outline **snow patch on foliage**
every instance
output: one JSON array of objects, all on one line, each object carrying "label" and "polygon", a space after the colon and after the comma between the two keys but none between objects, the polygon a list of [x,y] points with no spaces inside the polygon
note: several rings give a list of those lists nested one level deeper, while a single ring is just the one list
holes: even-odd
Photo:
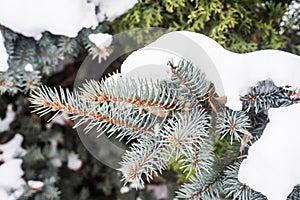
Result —
[{"label": "snow patch on foliage", "polygon": [[[288,8],[288,10],[285,14],[282,19],[282,22],[280,24],[281,27],[288,26],[292,26],[292,28],[296,30],[300,30],[300,26],[298,22],[300,19],[300,2],[298,2],[295,0],[293,0],[290,4]],[[282,34],[284,33],[284,28],[281,28],[283,29],[279,32]]]},{"label": "snow patch on foliage", "polygon": [[128,186],[124,186],[120,188],[120,193],[123,194],[127,193],[131,190],[130,189]]},{"label": "snow patch on foliage", "polygon": [[105,33],[98,33],[96,34],[91,34],[88,36],[89,40],[95,44],[95,46],[96,46],[100,49],[106,48],[109,47],[112,42],[112,35]]},{"label": "snow patch on foliage", "polygon": [[29,62],[25,67],[25,71],[29,72],[33,72],[33,67]]},{"label": "snow patch on foliage", "polygon": [[28,186],[33,189],[40,189],[44,187],[44,183],[40,181],[29,180],[28,182]]},{"label": "snow patch on foliage", "polygon": [[[222,96],[227,96],[227,106],[234,110],[242,110],[242,103],[239,96],[245,95],[248,88],[255,85],[260,81],[270,79],[278,86],[285,86],[287,85],[296,87],[300,86],[300,80],[298,76],[300,73],[300,57],[286,52],[275,50],[263,50],[249,53],[241,54],[234,53],[226,50],[214,40],[204,35],[197,33],[185,31],[178,32],[172,32],[164,35],[151,44],[131,54],[124,62],[121,68],[121,72],[129,76],[138,77],[146,77],[160,80],[165,79],[169,79],[172,70],[166,65],[169,60],[173,59],[175,64],[180,57],[184,58],[192,62],[195,66],[200,68],[206,75],[206,79],[215,84],[217,93]],[[194,49],[190,49],[192,45]]]},{"label": "snow patch on foliage", "polygon": [[99,12],[97,15],[99,21],[101,22],[106,20],[108,21],[112,21],[126,12],[134,6],[138,1],[136,0],[93,0],[93,3],[99,8]]},{"label": "snow patch on foliage", "polygon": [[12,159],[12,158],[21,156],[25,155],[26,151],[21,147],[21,145],[23,141],[23,136],[19,134],[16,134],[13,139],[12,138],[9,142],[0,145],[0,149],[2,152],[0,155],[0,160],[5,161]]},{"label": "snow patch on foliage", "polygon": [[[270,79],[278,86],[284,86],[288,85],[297,87],[300,86],[300,80],[298,76],[300,73],[300,57],[292,54],[277,50],[264,50],[242,54],[233,53],[226,50],[214,40],[204,35],[192,32],[180,31],[179,34],[182,34],[191,39],[199,45],[199,53],[201,49],[205,51],[197,56],[205,60],[207,57],[212,60],[214,66],[209,67],[215,67],[221,79],[225,94],[228,100],[226,104],[229,107],[234,110],[242,110],[242,103],[240,100],[240,96],[244,95],[248,88],[255,85],[260,81]],[[216,80],[208,80],[213,82]],[[213,76],[214,79],[217,76]]]},{"label": "snow patch on foliage", "polygon": [[4,38],[2,34],[1,33],[0,31],[0,72],[4,72],[7,71],[8,67],[9,68],[8,62],[7,64],[8,59],[8,55],[6,49],[4,45]]},{"label": "snow patch on foliage", "polygon": [[24,191],[24,187],[25,183],[24,179],[21,177],[25,174],[22,169],[22,159],[16,158],[25,155],[25,150],[20,146],[23,140],[23,136],[19,134],[16,134],[13,139],[6,143],[0,145],[0,159],[3,163],[0,166],[0,199],[13,199],[11,200],[17,199],[21,196]]},{"label": "snow patch on foliage", "polygon": [[48,154],[48,157],[52,159],[50,161],[53,166],[58,168],[62,166],[62,160],[57,156],[59,155],[58,152],[57,148],[58,144],[58,141],[55,139],[49,139],[50,143],[50,150]]},{"label": "snow patch on foliage", "polygon": [[143,79],[143,78],[162,81],[171,79],[172,73],[170,67],[166,64],[172,59],[176,65],[180,61],[180,57],[167,51],[165,51],[158,49],[148,49],[144,48],[134,52],[129,56],[127,58],[123,63],[121,67],[121,73],[127,76],[125,77],[139,78]]},{"label": "snow patch on foliage", "polygon": [[68,168],[74,171],[75,171],[79,170],[82,166],[82,160],[79,159],[79,155],[74,153],[75,152],[71,152],[68,156],[68,160],[67,164]]},{"label": "snow patch on foliage", "polygon": [[246,184],[255,190],[258,191],[267,196],[268,200],[285,200],[292,191],[295,185],[300,184],[300,148],[299,143],[300,139],[299,124],[300,104],[296,104],[291,106],[273,109],[269,109],[269,115],[270,121],[267,125],[261,138],[250,147],[247,159],[244,159],[240,167],[238,177],[241,182]]},{"label": "snow patch on foliage", "polygon": [[7,106],[6,117],[3,119],[0,118],[0,132],[2,132],[10,130],[10,126],[11,122],[13,122],[15,119],[16,114],[13,110],[13,108],[12,104],[10,104]]},{"label": "snow patch on foliage", "polygon": [[42,37],[42,32],[48,31],[54,34],[63,35],[70,37],[75,37],[82,28],[87,27],[85,28],[95,27],[98,23],[95,11],[95,5],[84,0],[46,0],[42,1],[38,0],[2,0],[0,3],[0,23],[16,32],[17,32],[29,37],[33,37],[38,40]]}]

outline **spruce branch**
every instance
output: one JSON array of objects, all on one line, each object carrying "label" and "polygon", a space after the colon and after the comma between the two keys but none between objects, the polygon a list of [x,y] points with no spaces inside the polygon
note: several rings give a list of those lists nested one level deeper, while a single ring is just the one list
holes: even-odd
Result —
[{"label": "spruce branch", "polygon": [[153,127],[156,120],[156,118],[149,114],[141,114],[139,110],[114,103],[105,103],[100,106],[96,106],[87,101],[83,98],[82,94],[77,91],[70,92],[69,90],[64,91],[61,87],[58,91],[56,88],[52,89],[46,86],[43,86],[32,91],[30,100],[34,109],[33,111],[42,116],[53,111],[57,113],[49,120],[58,117],[60,113],[64,111],[71,115],[69,119],[76,120],[75,128],[82,125],[86,125],[84,129],[87,132],[96,127],[98,132],[100,132],[99,136],[105,132],[109,133],[110,136],[115,133],[119,134],[115,137],[121,139],[128,135],[130,140],[140,136],[142,132],[151,131],[151,127]]},{"label": "spruce branch", "polygon": [[248,94],[247,94],[240,98],[243,103],[244,110],[248,112],[254,110],[255,113],[261,112],[270,108],[285,106],[290,104],[290,99],[282,87],[277,87],[272,80],[265,80],[257,83],[257,85],[249,88],[248,90]]},{"label": "spruce branch", "polygon": [[162,156],[161,147],[160,143],[158,143],[157,138],[153,138],[148,136],[149,137],[144,137],[138,140],[138,142],[133,144],[130,149],[130,151],[126,151],[125,155],[124,155],[120,164],[123,166],[119,169],[123,174],[123,181],[125,181],[125,185],[128,182],[134,182],[137,188],[140,187],[144,187],[144,182],[143,177],[149,182],[153,177],[153,175],[158,175],[158,171],[160,174],[166,167],[167,159]]},{"label": "spruce branch", "polygon": [[161,142],[166,150],[169,156],[175,155],[176,160],[183,155],[187,156],[191,153],[196,149],[200,149],[204,141],[208,136],[209,120],[207,113],[203,109],[199,110],[195,109],[185,115],[182,114],[174,115],[174,117],[168,120],[164,125],[160,132],[161,138]]},{"label": "spruce branch", "polygon": [[13,95],[18,93],[19,92],[27,93],[29,91],[38,87],[39,86],[41,77],[39,71],[35,71],[29,72],[26,71],[21,69],[16,69],[18,70],[9,70],[5,72],[1,72],[0,75],[0,94],[9,93],[7,94]]},{"label": "spruce branch", "polygon": [[172,71],[174,75],[173,78],[175,82],[175,83],[180,84],[187,88],[190,94],[191,95],[195,98],[197,102],[201,104],[205,101],[207,97],[206,96],[208,92],[209,88],[209,84],[205,79],[205,74],[201,72],[201,70],[200,69],[195,67],[192,63],[186,60],[182,59],[182,61],[181,59],[176,67],[172,61],[168,62],[168,64],[171,68]]},{"label": "spruce branch", "polygon": [[165,82],[151,81],[144,80],[140,79],[136,80],[131,78],[122,77],[118,74],[114,74],[114,75],[101,81],[90,80],[83,84],[82,92],[84,97],[93,101],[95,105],[105,102],[115,102],[132,104],[136,106],[145,108],[154,107],[161,108],[165,110],[178,110],[183,108],[184,102],[179,100],[179,93],[171,88],[169,84]]},{"label": "spruce branch", "polygon": [[59,54],[67,56],[70,56],[76,58],[79,54],[82,49],[77,38],[69,38],[64,36],[60,36],[58,39],[58,50]]},{"label": "spruce branch", "polygon": [[241,111],[235,111],[228,109],[227,109],[220,113],[218,120],[219,119],[218,123],[216,127],[216,132],[221,135],[222,135],[221,138],[222,140],[225,136],[230,135],[230,140],[232,145],[233,140],[242,141],[242,137],[239,135],[251,135],[251,133],[246,129],[251,127],[250,126],[250,122],[248,117],[245,112]]},{"label": "spruce branch", "polygon": [[192,177],[192,179],[191,183],[185,183],[182,187],[177,193],[177,197],[186,199],[191,200],[195,200],[212,199],[219,196],[219,190],[222,186],[222,182],[221,181],[222,175],[213,171],[212,172],[203,174],[202,175],[198,175],[198,177]]},{"label": "spruce branch", "polygon": [[240,167],[241,161],[237,161],[232,164],[228,166],[224,173],[223,184],[223,190],[226,195],[226,198],[231,198],[234,200],[254,200],[252,199],[259,200],[264,200],[266,199],[262,194],[257,192],[253,190],[248,186],[238,181],[238,172]]},{"label": "spruce branch", "polygon": [[300,199],[300,185],[296,185],[298,186],[295,186],[292,192],[288,197],[287,200],[295,200]]},{"label": "spruce branch", "polygon": [[208,138],[203,141],[203,142],[200,148],[194,148],[194,150],[190,152],[188,152],[186,156],[179,160],[179,162],[181,165],[180,169],[184,171],[182,172],[187,172],[188,170],[187,178],[189,178],[192,172],[195,172],[196,176],[202,173],[211,173],[209,172],[213,170],[213,165],[215,161],[215,156],[213,152],[213,147],[210,140]]},{"label": "spruce branch", "polygon": [[299,103],[300,99],[300,89],[298,88],[297,88],[293,90],[292,90],[287,86],[285,87],[284,88],[284,92],[289,96],[290,100],[290,104],[292,104]]}]

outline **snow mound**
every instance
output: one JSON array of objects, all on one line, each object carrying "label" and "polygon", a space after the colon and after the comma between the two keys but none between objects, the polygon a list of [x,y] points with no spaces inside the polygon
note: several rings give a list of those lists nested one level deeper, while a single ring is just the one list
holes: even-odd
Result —
[{"label": "snow mound", "polygon": [[300,147],[299,143],[300,139],[299,122],[300,104],[297,104],[287,107],[272,109],[269,110],[269,115],[270,121],[265,130],[261,138],[250,147],[247,159],[244,159],[240,167],[238,176],[239,181],[248,185],[255,190],[258,191],[267,196],[268,200],[285,200],[292,191],[294,186],[300,183]]},{"label": "snow mound", "polygon": [[[83,28],[95,28],[99,22],[102,22],[106,20],[111,21],[118,17],[126,12],[136,4],[138,0],[91,0],[93,1],[85,0],[8,0],[0,0],[0,23],[16,32],[17,32],[29,37],[33,37],[37,40],[41,39],[43,31],[47,31],[57,35],[64,35],[70,37],[76,37],[79,31]],[[1,54],[1,47],[0,52]]]},{"label": "snow mound", "polygon": [[289,53],[277,50],[264,50],[243,54],[239,54],[228,51],[211,38],[199,33],[183,31],[169,33],[162,36],[154,42],[147,46],[131,54],[124,62],[121,67],[121,72],[129,76],[139,76],[143,77],[148,76],[155,79],[168,79],[171,72],[170,67],[166,66],[168,60],[182,58],[186,59],[192,62],[195,67],[199,67],[206,75],[206,79],[214,83],[217,93],[221,96],[227,96],[227,101],[226,105],[233,110],[242,110],[242,103],[239,97],[246,94],[248,88],[257,84],[259,81],[271,79],[278,86],[288,86],[300,87],[300,80],[298,76],[300,73],[300,57]]},{"label": "snow mound", "polygon": [[95,6],[93,3],[89,3],[85,0],[46,0],[42,1],[38,0],[0,0],[0,23],[16,32],[17,32],[29,37],[33,37],[37,40],[41,38],[42,32],[47,31],[59,35],[64,35],[70,37],[75,37],[82,28],[88,28],[97,26],[98,22],[95,11]]}]

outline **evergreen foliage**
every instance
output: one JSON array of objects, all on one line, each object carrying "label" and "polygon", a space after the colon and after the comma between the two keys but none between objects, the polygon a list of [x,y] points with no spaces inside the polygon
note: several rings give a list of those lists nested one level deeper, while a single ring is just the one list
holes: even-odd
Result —
[{"label": "evergreen foliage", "polygon": [[[0,94],[8,93],[12,95],[16,94],[19,92],[27,93],[31,89],[35,88],[41,84],[41,78],[52,74],[61,70],[60,68],[64,65],[63,60],[71,59],[72,60],[78,59],[82,55],[86,55],[86,51],[94,58],[98,57],[99,63],[104,58],[105,58],[111,53],[111,49],[107,49],[105,48],[101,49],[88,39],[89,34],[99,33],[107,31],[108,27],[104,25],[100,25],[94,29],[82,29],[75,38],[71,38],[61,35],[54,35],[48,32],[44,32],[42,38],[37,41],[30,37],[26,37],[20,34],[14,32],[8,28],[0,25],[0,34],[2,34],[4,38],[4,44],[9,56],[8,60],[9,68],[6,72],[0,72],[0,79],[1,83],[0,90]],[[33,69],[29,71],[25,68],[29,63]]]},{"label": "evergreen foliage", "polygon": [[[281,49],[300,55],[299,25],[299,10],[283,22],[283,18],[291,1],[263,0],[246,1],[226,0],[139,0],[139,3],[124,16],[109,24],[101,24],[95,30],[82,29],[76,38],[70,38],[45,32],[39,41],[26,37],[0,25],[0,34],[4,36],[6,49],[9,56],[9,71],[0,72],[0,115],[3,120],[8,103],[13,103],[18,115],[11,125],[11,130],[0,134],[1,144],[17,133],[22,133],[25,137],[24,146],[27,152],[23,158],[24,180],[41,180],[45,186],[40,190],[33,190],[27,186],[26,191],[21,199],[97,199],[104,196],[105,199],[133,199],[138,196],[147,198],[149,194],[144,191],[131,191],[126,194],[120,194],[121,179],[125,182],[136,182],[138,187],[144,185],[146,181],[151,181],[171,166],[176,166],[181,172],[181,180],[186,182],[176,193],[179,198],[198,199],[208,199],[219,196],[229,199],[245,200],[249,199],[266,200],[264,196],[239,182],[237,176],[241,158],[241,153],[246,156],[249,145],[260,137],[268,121],[268,108],[286,106],[299,102],[299,89],[294,90],[286,86],[277,86],[270,80],[264,80],[249,88],[247,95],[240,97],[243,104],[243,111],[232,111],[217,101],[213,85],[205,80],[205,75],[187,61],[183,60],[179,63],[168,63],[172,68],[173,73],[171,81],[153,82],[142,79],[137,80],[111,77],[101,81],[89,80],[77,91],[73,91],[51,88],[47,86],[37,87],[63,68],[66,60],[79,61],[88,54],[99,60],[111,53],[111,49],[99,49],[88,38],[89,34],[111,31],[115,32],[126,31],[133,28],[150,27],[163,27],[172,30],[188,30],[203,33],[215,40],[228,50],[241,53],[264,49]],[[54,125],[49,129],[47,121],[50,117],[48,113],[53,111],[57,112],[53,119],[66,112],[76,121],[75,127],[84,126],[87,132],[95,126],[100,134],[116,137],[131,146],[124,156],[120,167],[123,177],[117,172],[106,167],[91,157],[69,126],[74,126],[73,122],[67,121],[64,126]],[[71,152],[77,152],[86,166],[74,172],[66,167],[67,155]],[[30,113],[27,100],[21,93],[31,93],[31,102],[42,117]],[[295,200],[300,198],[300,187],[296,186],[288,199]],[[49,156],[53,140],[58,141],[57,155],[53,157]],[[63,167],[53,167],[52,160],[59,157]],[[26,64],[32,64],[33,71],[25,71]]]},{"label": "evergreen foliage", "polygon": [[178,0],[174,1],[168,0],[140,0],[138,4],[121,18],[114,23],[114,28],[120,31],[136,28],[145,27],[163,27],[172,30],[187,30],[204,34],[215,40],[225,48],[231,51],[241,53],[254,51],[260,49],[281,49],[293,52],[299,54],[299,20],[296,11],[294,16],[289,16],[286,23],[282,24],[281,22],[286,13],[287,8],[292,1],[277,1],[273,0],[269,1],[263,0],[246,1],[226,0]]},{"label": "evergreen foliage", "polygon": [[[99,133],[111,136],[115,133],[115,137],[122,139],[131,146],[123,157],[120,170],[123,174],[123,182],[134,182],[137,187],[143,187],[146,180],[148,182],[166,169],[171,160],[181,164],[180,170],[188,171],[187,181],[177,193],[179,198],[198,199],[207,199],[225,195],[229,198],[242,200],[251,199],[265,199],[265,197],[239,182],[237,176],[240,163],[239,153],[246,152],[253,141],[261,136],[250,132],[255,129],[250,126],[253,122],[249,121],[270,107],[286,106],[297,102],[293,99],[298,97],[297,91],[275,86],[271,80],[259,82],[257,86],[251,87],[246,97],[251,96],[251,102],[254,112],[246,106],[244,111],[232,111],[216,100],[217,96],[214,92],[213,85],[205,80],[205,75],[191,63],[183,59],[177,64],[170,62],[173,74],[170,80],[152,83],[147,80],[140,79],[136,80],[116,74],[99,82],[92,80],[87,82],[77,91],[70,92],[51,88],[43,86],[32,93],[30,100],[36,111],[41,114],[46,114],[52,111],[56,111],[55,117],[62,110],[72,115],[71,119],[79,119],[74,126],[87,125],[86,131],[90,130],[90,126],[96,126]],[[240,145],[231,146],[236,150],[230,150],[225,158],[212,151],[215,142],[214,138],[228,138],[231,144],[240,143]],[[267,106],[254,102],[266,102]],[[290,102],[279,104],[282,100]],[[282,95],[277,97],[279,90]],[[169,87],[166,93],[165,87]]]}]

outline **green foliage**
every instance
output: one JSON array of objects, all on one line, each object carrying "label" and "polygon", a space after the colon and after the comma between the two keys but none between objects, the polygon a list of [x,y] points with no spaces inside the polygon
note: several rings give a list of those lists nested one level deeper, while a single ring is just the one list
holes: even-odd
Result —
[{"label": "green foliage", "polygon": [[[143,27],[147,28],[152,27],[163,27],[172,30],[186,30],[203,33],[215,40],[227,49],[236,52],[241,53],[254,51],[260,49],[281,49],[297,53],[299,41],[294,30],[293,23],[288,23],[282,28],[280,24],[288,8],[290,1],[276,1],[256,0],[252,1],[222,0],[178,0],[174,1],[168,0],[140,0],[137,5],[113,24],[114,30],[123,31]],[[292,42],[288,39],[293,35]],[[285,30],[283,34],[280,34],[283,30]]]}]

